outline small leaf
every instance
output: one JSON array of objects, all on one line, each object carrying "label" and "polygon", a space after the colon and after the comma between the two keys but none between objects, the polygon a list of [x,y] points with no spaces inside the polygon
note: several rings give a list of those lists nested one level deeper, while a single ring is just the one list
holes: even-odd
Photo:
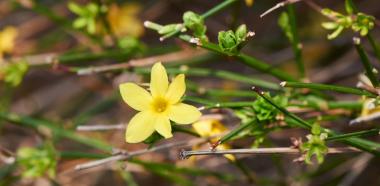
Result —
[{"label": "small leaf", "polygon": [[350,0],[345,0],[345,9],[347,13],[351,15],[352,13],[353,15],[354,9],[352,5]]},{"label": "small leaf", "polygon": [[337,28],[333,33],[329,34],[328,34],[327,38],[330,40],[334,39],[339,36],[342,31],[343,31],[344,27],[342,26],[341,26],[337,27]]},{"label": "small leaf", "polygon": [[77,4],[73,2],[69,2],[68,5],[69,10],[73,12],[78,15],[80,15],[84,14],[84,11],[82,7],[81,7]]},{"label": "small leaf", "polygon": [[322,22],[322,27],[326,29],[331,30],[335,29],[340,25],[335,22],[324,22],[323,24]]}]

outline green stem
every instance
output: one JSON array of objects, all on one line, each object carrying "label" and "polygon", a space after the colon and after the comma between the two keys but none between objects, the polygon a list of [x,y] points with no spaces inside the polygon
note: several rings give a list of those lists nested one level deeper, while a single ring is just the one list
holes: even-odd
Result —
[{"label": "green stem", "polygon": [[[342,143],[343,141],[344,143],[362,150],[365,151],[369,152],[377,156],[380,156],[380,144],[370,141],[355,137],[350,138],[342,139]],[[281,111],[283,113],[288,116],[297,122],[293,122],[299,127],[305,128],[310,130],[312,127],[312,125],[306,121],[295,115],[291,113],[284,108],[277,105],[269,98],[262,92],[256,89],[254,89],[257,93],[260,96],[277,109]],[[332,137],[340,135],[338,133],[332,130],[324,128],[322,128],[324,133],[325,132]]]},{"label": "green stem", "polygon": [[225,1],[219,4],[206,12],[201,15],[202,18],[205,19],[223,10],[234,3],[238,1],[239,0],[225,0]]},{"label": "green stem", "polygon": [[369,41],[371,46],[372,46],[374,52],[378,60],[379,63],[380,61],[380,50],[378,45],[371,34],[369,33],[368,32],[367,36],[366,36]]},{"label": "green stem", "polygon": [[[260,79],[242,75],[235,73],[227,71],[220,70],[216,70],[201,68],[195,68],[189,67],[187,68],[167,68],[166,71],[170,74],[178,74],[182,73],[186,75],[197,76],[203,77],[208,76],[216,77],[225,79],[250,84],[248,85],[258,86],[269,89],[275,90],[279,90],[280,86],[277,84],[267,81]],[[146,68],[135,68],[135,72],[144,74],[148,74],[150,73],[150,69]]]},{"label": "green stem", "polygon": [[237,135],[242,131],[249,127],[254,125],[256,122],[256,120],[255,119],[251,119],[253,120],[247,121],[247,122],[240,125],[236,128],[231,131],[220,139],[219,142],[221,144],[222,144],[228,141],[232,138]]},{"label": "green stem", "polygon": [[377,77],[374,72],[376,70],[371,64],[368,57],[361,44],[360,43],[360,39],[358,38],[354,38],[354,44],[357,51],[361,59],[361,61],[366,71],[366,74],[368,78],[369,78],[371,82],[374,87],[379,87],[379,81]]},{"label": "green stem", "polygon": [[[276,77],[282,80],[295,81],[295,78],[290,75],[286,73],[282,70],[278,69],[267,63],[247,55],[242,53],[235,54],[221,50],[219,46],[213,43],[204,41],[198,45],[203,48],[214,52],[220,54],[234,57],[244,64],[249,66],[262,72],[271,74]],[[191,41],[192,37],[188,35],[180,35],[179,38],[187,42]]]},{"label": "green stem", "polygon": [[73,151],[64,151],[60,152],[60,157],[67,159],[76,159],[81,158],[96,159],[100,159],[109,157],[109,155],[105,154],[99,154],[83,152]]},{"label": "green stem", "polygon": [[214,102],[209,100],[196,97],[189,96],[185,96],[183,99],[186,101],[188,101],[200,104],[205,105],[205,109],[218,108],[234,108],[247,107],[252,106],[253,102],[247,102],[243,101],[239,102]]},{"label": "green stem", "polygon": [[322,84],[312,83],[291,82],[283,82],[280,84],[284,87],[301,88],[306,88],[318,90],[322,90],[333,91],[342,93],[346,93],[358,95],[361,95],[375,98],[377,95],[373,93],[362,89],[333,85]]},{"label": "green stem", "polygon": [[12,123],[19,124],[19,125],[33,128],[37,130],[45,128],[49,129],[52,133],[54,138],[55,137],[64,137],[78,142],[107,152],[112,152],[112,146],[107,144],[102,141],[93,138],[89,138],[75,134],[74,132],[67,130],[61,127],[62,126],[61,124],[57,124],[44,120],[40,120],[36,119],[26,116],[22,116],[12,113],[4,112],[0,112],[0,119],[6,120]]},{"label": "green stem", "polygon": [[251,97],[249,98],[256,97],[250,91],[232,90],[214,89],[206,88],[202,87],[195,83],[187,80],[186,85],[186,87],[187,89],[192,91],[201,95],[213,96],[220,97],[226,96],[237,97]]},{"label": "green stem", "polygon": [[287,7],[287,10],[289,17],[290,26],[293,38],[292,42],[291,40],[292,47],[295,57],[295,59],[300,77],[303,78],[305,77],[305,69],[304,64],[302,58],[302,54],[301,45],[298,34],[297,29],[297,23],[294,5],[293,4],[289,4]]},{"label": "green stem", "polygon": [[329,137],[325,140],[327,141],[341,140],[353,137],[357,137],[374,136],[379,135],[380,129],[372,129],[363,131],[356,132],[343,134],[330,137]]}]

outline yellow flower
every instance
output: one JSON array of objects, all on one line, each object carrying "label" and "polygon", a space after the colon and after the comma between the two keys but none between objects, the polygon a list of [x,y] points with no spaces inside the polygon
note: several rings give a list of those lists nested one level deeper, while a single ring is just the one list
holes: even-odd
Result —
[{"label": "yellow flower", "polygon": [[1,31],[0,32],[0,61],[3,57],[3,54],[12,51],[14,47],[14,41],[17,35],[17,31],[15,27],[9,26],[7,27],[6,27]]},{"label": "yellow flower", "polygon": [[376,99],[372,98],[364,98],[363,105],[361,113],[361,117],[363,117],[371,115],[375,113],[379,113],[380,111],[380,105],[377,105],[376,103]]},{"label": "yellow flower", "polygon": [[[209,119],[207,120],[203,120],[196,122],[192,125],[193,129],[202,137],[208,137],[213,136],[227,132],[228,130],[222,123],[217,120],[213,119]],[[222,145],[218,145],[216,149],[219,150],[223,150],[230,149],[230,146],[226,144],[220,144]],[[224,155],[224,156],[231,161],[235,161],[236,159],[233,155],[229,154]],[[218,139],[216,138],[210,140],[214,143],[218,141]]]},{"label": "yellow flower", "polygon": [[124,101],[134,109],[140,111],[130,121],[126,130],[126,141],[129,143],[136,143],[144,141],[147,138],[156,130],[161,135],[166,138],[172,137],[172,134],[170,120],[178,124],[189,124],[198,120],[201,114],[196,107],[186,104],[180,102],[181,97],[184,95],[186,88],[184,74],[177,75],[169,86],[168,76],[164,67],[161,63],[156,63],[151,69],[150,93],[134,83],[124,83],[119,86],[120,92]]},{"label": "yellow flower", "polygon": [[144,31],[144,27],[143,26],[142,21],[139,20],[137,16],[141,9],[141,7],[137,4],[133,3],[129,3],[124,5],[120,8],[118,5],[114,4],[109,7],[107,18],[110,24],[111,29],[116,36],[120,37],[125,36],[129,36],[138,37],[142,35]]},{"label": "yellow flower", "polygon": [[246,5],[248,6],[252,6],[254,2],[254,0],[245,0]]}]

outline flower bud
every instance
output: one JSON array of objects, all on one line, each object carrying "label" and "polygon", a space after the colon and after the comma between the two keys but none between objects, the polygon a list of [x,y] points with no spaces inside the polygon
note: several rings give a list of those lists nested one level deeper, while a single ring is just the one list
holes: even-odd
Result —
[{"label": "flower bud", "polygon": [[199,15],[191,11],[188,11],[184,13],[183,18],[184,25],[191,30],[192,30],[195,36],[198,37],[204,36],[206,32],[206,26],[204,25],[204,21],[202,17]]}]

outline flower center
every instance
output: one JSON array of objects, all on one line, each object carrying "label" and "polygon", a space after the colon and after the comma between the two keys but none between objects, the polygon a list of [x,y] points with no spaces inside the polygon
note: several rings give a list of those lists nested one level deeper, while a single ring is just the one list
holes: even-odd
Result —
[{"label": "flower center", "polygon": [[160,113],[164,112],[167,108],[168,107],[168,103],[167,100],[166,100],[162,98],[155,98],[153,102],[153,110],[159,113]]}]

